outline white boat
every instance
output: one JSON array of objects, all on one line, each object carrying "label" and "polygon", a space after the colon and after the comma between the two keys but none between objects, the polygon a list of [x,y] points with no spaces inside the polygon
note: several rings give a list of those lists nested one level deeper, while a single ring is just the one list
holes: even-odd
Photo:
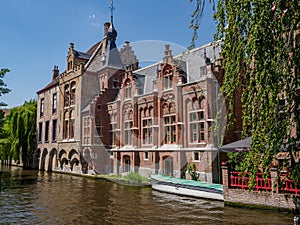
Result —
[{"label": "white boat", "polygon": [[199,181],[188,180],[177,178],[167,176],[157,175],[151,175],[151,185],[153,189],[159,191],[169,193],[194,197],[224,201],[223,189],[223,185]]}]

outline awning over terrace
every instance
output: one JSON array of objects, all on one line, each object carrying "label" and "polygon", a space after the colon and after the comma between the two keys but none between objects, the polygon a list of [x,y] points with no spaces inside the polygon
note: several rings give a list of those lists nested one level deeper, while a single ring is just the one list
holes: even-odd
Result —
[{"label": "awning over terrace", "polygon": [[250,147],[252,137],[249,137],[235,142],[233,142],[229,144],[222,146],[220,149],[221,152],[239,152],[248,151]]}]

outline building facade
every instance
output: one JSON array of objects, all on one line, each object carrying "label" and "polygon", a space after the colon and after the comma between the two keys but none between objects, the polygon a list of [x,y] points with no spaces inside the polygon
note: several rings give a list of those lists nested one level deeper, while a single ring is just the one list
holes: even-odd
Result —
[{"label": "building facade", "polygon": [[[38,92],[38,115],[37,120],[38,142],[35,165],[41,170],[52,170],[79,173],[104,173],[125,174],[129,172],[137,172],[144,176],[149,176],[153,174],[163,174],[178,177],[186,177],[187,164],[194,164],[200,180],[212,182],[220,182],[219,164],[220,160],[218,148],[224,136],[223,128],[226,123],[226,116],[224,99],[220,97],[219,87],[223,78],[219,43],[209,44],[187,52],[175,57],[172,53],[170,45],[166,45],[165,51],[162,55],[162,61],[140,69],[137,58],[127,41],[119,52],[116,46],[117,33],[112,23],[104,23],[104,38],[85,53],[75,50],[74,44],[70,44],[65,71],[59,75],[58,67],[54,68],[51,83]],[[237,127],[233,132],[240,129]]]}]

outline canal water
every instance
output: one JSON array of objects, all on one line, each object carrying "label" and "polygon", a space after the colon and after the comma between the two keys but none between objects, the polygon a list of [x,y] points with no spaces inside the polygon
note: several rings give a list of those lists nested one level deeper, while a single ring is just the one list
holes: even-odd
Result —
[{"label": "canal water", "polygon": [[152,225],[165,224],[206,224],[221,224],[240,225],[259,224],[263,225],[270,224],[275,224],[282,225],[293,224],[293,214],[282,213],[266,210],[257,210],[241,208],[236,208],[224,206],[222,202],[218,202],[199,199],[176,196],[155,191],[148,187],[134,187],[126,186],[102,180],[97,180],[81,177],[55,173],[51,173],[29,170],[24,170],[14,167],[0,167],[3,172],[1,181],[0,202],[0,224],[113,224],[119,225],[128,224],[148,224]]}]

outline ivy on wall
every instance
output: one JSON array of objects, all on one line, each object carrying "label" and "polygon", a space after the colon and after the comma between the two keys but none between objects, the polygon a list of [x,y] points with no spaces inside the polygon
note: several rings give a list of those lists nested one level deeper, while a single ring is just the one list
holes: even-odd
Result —
[{"label": "ivy on wall", "polygon": [[[300,43],[298,38],[300,27],[300,1],[296,0],[219,0],[216,5],[215,18],[217,22],[217,31],[214,39],[223,39],[222,52],[225,75],[222,90],[229,104],[229,121],[234,124],[234,96],[237,90],[242,90],[243,137],[252,136],[252,141],[250,150],[238,164],[239,169],[249,174],[253,185],[256,173],[260,170],[266,176],[269,172],[270,166],[277,153],[285,150],[289,155],[289,163],[284,165],[290,170],[292,178],[299,180],[299,172],[294,171],[300,166],[295,163],[295,153],[299,140],[300,135],[299,112],[299,88]],[[205,0],[189,0],[198,4],[196,9],[192,16],[191,27],[197,31],[198,27],[195,21],[201,16],[203,8],[198,7],[204,4]],[[207,1],[212,3],[215,7],[215,1]]]}]

